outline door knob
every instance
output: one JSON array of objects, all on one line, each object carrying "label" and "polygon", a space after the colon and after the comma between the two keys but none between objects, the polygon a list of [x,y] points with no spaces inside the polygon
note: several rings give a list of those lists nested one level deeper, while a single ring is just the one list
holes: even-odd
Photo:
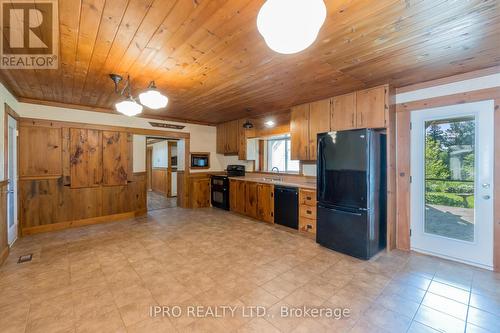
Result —
[{"label": "door knob", "polygon": [[483,199],[488,200],[492,197],[489,195],[485,195],[484,194]]},{"label": "door knob", "polygon": [[485,189],[489,189],[490,188],[490,184],[489,183],[485,183],[481,186]]}]

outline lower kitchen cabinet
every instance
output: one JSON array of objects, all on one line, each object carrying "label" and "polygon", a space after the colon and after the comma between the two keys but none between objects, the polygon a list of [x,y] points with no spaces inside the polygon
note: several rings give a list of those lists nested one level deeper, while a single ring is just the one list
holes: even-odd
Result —
[{"label": "lower kitchen cabinet", "polygon": [[210,178],[205,178],[201,179],[191,179],[190,185],[191,187],[190,191],[191,195],[190,194],[191,204],[191,208],[201,208],[210,207]]},{"label": "lower kitchen cabinet", "polygon": [[257,184],[257,195],[258,199],[257,210],[257,219],[269,223],[274,223],[274,186],[267,184]]},{"label": "lower kitchen cabinet", "polygon": [[237,213],[241,214],[269,223],[274,223],[274,186],[269,184],[264,184],[231,179],[230,182],[230,210]]},{"label": "lower kitchen cabinet", "polygon": [[300,189],[299,194],[299,230],[315,234],[316,232],[316,214],[317,210],[316,205],[316,191],[307,189]]}]

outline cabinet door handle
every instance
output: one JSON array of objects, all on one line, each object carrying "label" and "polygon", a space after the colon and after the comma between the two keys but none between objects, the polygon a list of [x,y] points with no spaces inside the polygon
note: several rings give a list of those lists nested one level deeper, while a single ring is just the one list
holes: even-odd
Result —
[{"label": "cabinet door handle", "polygon": [[307,214],[312,214],[312,211],[311,210],[307,210]]},{"label": "cabinet door handle", "polygon": [[309,200],[313,199],[310,197],[305,198],[308,200]]}]

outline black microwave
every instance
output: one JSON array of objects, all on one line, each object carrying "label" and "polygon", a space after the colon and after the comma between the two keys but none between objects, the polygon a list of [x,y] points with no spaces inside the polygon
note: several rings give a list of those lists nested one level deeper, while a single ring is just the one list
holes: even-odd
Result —
[{"label": "black microwave", "polygon": [[211,166],[209,165],[210,159],[210,154],[208,153],[191,153],[191,169],[207,169]]}]

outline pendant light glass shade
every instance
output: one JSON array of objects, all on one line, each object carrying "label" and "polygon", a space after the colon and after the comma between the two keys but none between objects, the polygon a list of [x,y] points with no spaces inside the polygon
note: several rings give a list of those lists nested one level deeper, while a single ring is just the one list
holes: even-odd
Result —
[{"label": "pendant light glass shade", "polygon": [[151,109],[156,109],[165,108],[168,103],[168,97],[163,95],[157,90],[153,80],[150,85],[147,91],[143,92],[144,93],[139,94],[139,99],[142,104],[147,107]]},{"label": "pendant light glass shade", "polygon": [[128,116],[134,116],[141,113],[143,109],[143,106],[135,102],[135,100],[131,97],[130,97],[125,100],[115,104],[116,110],[121,113]]},{"label": "pendant light glass shade", "polygon": [[267,45],[273,50],[282,54],[290,54],[297,53],[307,48],[314,43],[321,28],[326,18],[326,7],[323,0],[267,0],[261,8],[257,18],[257,26]]}]

